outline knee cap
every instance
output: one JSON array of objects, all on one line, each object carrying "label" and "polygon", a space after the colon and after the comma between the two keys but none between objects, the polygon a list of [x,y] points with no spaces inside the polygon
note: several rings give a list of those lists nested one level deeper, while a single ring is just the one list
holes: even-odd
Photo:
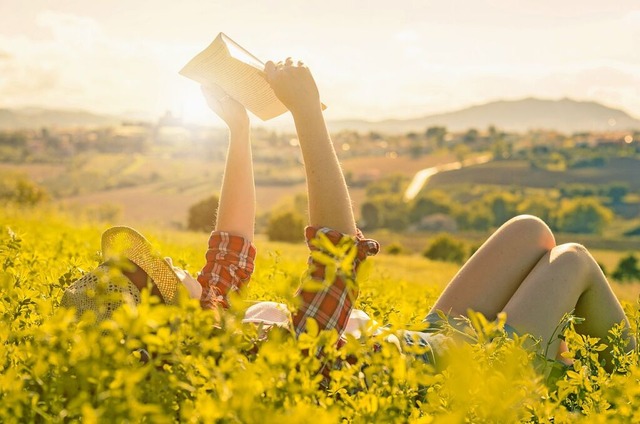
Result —
[{"label": "knee cap", "polygon": [[527,215],[525,214],[514,217],[505,224],[517,232],[519,236],[531,241],[531,243],[538,243],[542,246],[548,249],[552,249],[555,245],[555,239],[553,233],[545,222],[539,218],[532,215]]},{"label": "knee cap", "polygon": [[590,262],[591,258],[590,254],[587,249],[583,245],[576,243],[567,243],[554,247],[551,252],[551,257],[554,261],[560,259],[575,262],[576,267],[582,264],[587,264]]}]

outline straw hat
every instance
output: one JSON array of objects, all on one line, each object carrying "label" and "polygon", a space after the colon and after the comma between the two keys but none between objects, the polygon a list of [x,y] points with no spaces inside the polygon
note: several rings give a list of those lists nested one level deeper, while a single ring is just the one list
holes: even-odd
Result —
[{"label": "straw hat", "polygon": [[118,260],[126,258],[145,271],[157,287],[165,303],[170,304],[174,302],[177,288],[181,282],[173,269],[158,253],[154,251],[150,243],[139,233],[135,230],[128,227],[120,226],[107,229],[102,235],[101,244],[103,257],[107,262],[111,260]]},{"label": "straw hat", "polygon": [[169,304],[176,303],[178,287],[185,286],[191,298],[199,298],[201,293],[201,285],[184,270],[174,267],[170,258],[164,259],[140,233],[129,227],[119,226],[107,229],[102,235],[101,244],[102,254],[105,262],[73,283],[66,289],[61,302],[62,306],[75,307],[79,315],[88,310],[94,310],[100,319],[106,318],[119,306],[124,303],[135,305],[140,302],[140,293],[138,289],[122,272],[129,266],[128,260],[143,270],[157,287],[165,303]]}]

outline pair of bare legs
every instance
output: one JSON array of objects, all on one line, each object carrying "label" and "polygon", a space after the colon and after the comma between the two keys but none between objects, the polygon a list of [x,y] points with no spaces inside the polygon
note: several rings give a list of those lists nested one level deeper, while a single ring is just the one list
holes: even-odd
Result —
[{"label": "pair of bare legs", "polygon": [[[609,329],[614,325],[624,321],[628,328],[629,324],[622,307],[613,292],[605,276],[591,254],[581,245],[573,243],[557,245],[551,231],[545,223],[536,217],[524,215],[512,219],[499,228],[463,266],[448,285],[433,307],[432,311],[440,310],[453,315],[465,315],[469,309],[480,312],[490,319],[495,319],[499,312],[504,311],[507,315],[507,323],[515,328],[520,334],[530,334],[540,339],[542,346],[551,345],[547,355],[553,360],[560,347],[560,340],[553,334],[564,314],[573,311],[575,315],[586,319],[583,323],[575,327],[579,333],[599,338],[606,343]],[[609,362],[609,353],[605,351],[601,354]],[[631,339],[629,349],[636,343]]]}]

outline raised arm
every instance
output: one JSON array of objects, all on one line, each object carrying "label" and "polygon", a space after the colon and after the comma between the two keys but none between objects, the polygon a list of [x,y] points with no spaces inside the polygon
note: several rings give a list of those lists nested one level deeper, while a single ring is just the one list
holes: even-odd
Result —
[{"label": "raised arm", "polygon": [[270,84],[278,97],[292,113],[302,151],[306,174],[309,204],[309,225],[316,227],[329,227],[347,235],[356,235],[356,229],[352,206],[346,183],[325,123],[317,87],[309,69],[300,62],[295,65],[289,57],[284,63],[267,62],[265,69]]},{"label": "raised arm", "polygon": [[224,231],[235,235],[239,235],[250,241],[254,239],[255,205],[255,190],[250,138],[250,132],[249,119],[245,108],[218,87],[203,87],[202,90],[210,107],[229,126],[230,140],[215,227],[216,231]]}]

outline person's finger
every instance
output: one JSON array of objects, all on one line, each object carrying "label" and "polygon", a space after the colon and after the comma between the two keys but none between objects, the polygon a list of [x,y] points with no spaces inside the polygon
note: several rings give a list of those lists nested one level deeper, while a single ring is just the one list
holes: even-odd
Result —
[{"label": "person's finger", "polygon": [[291,66],[293,63],[293,59],[291,57],[287,57],[285,61],[285,66]]},{"label": "person's finger", "polygon": [[273,61],[270,60],[265,63],[265,67],[264,69],[266,77],[267,82],[271,83],[273,76],[273,75],[276,69],[276,66]]},{"label": "person's finger", "polygon": [[276,66],[274,62],[270,60],[268,61],[267,61],[265,65],[265,69],[264,69],[267,74],[275,70]]},{"label": "person's finger", "polygon": [[297,65],[299,67],[304,67],[305,65],[303,61],[302,60],[298,60]]}]

